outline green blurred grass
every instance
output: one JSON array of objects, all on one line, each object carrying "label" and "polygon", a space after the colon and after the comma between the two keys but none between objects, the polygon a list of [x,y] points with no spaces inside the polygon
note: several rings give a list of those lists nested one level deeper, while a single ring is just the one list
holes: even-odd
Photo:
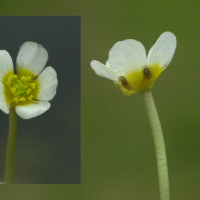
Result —
[{"label": "green blurred grass", "polygon": [[112,82],[101,77],[97,77],[90,67],[91,60],[106,61],[108,57],[108,52],[115,42],[130,38],[142,41],[147,51],[153,45],[161,33],[165,31],[171,31],[176,35],[178,43],[174,57],[171,63],[158,79],[153,88],[153,93],[163,128],[167,151],[171,191],[171,199],[176,200],[198,200],[200,195],[200,158],[200,148],[199,144],[200,138],[200,113],[200,93],[199,86],[200,78],[199,45],[200,25],[199,21],[200,15],[200,1],[178,1],[174,2],[152,1],[113,1],[49,1],[17,1],[13,3],[9,0],[2,3],[1,10],[1,15],[81,15],[82,28],[81,67],[81,101],[82,145],[81,154],[82,160],[81,185],[24,185],[2,186],[1,199],[44,199],[68,199],[107,200],[146,199],[150,200],[159,199],[155,154],[152,136],[145,109],[140,95],[136,94],[129,97],[124,96],[114,87]]}]

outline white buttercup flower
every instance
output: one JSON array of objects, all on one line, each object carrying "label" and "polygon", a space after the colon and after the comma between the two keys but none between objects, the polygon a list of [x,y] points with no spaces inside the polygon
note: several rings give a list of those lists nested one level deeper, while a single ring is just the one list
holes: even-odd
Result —
[{"label": "white buttercup flower", "polygon": [[158,39],[154,46],[150,50],[147,57],[144,46],[138,41],[131,39],[126,40],[117,42],[112,48],[109,53],[109,58],[105,65],[95,60],[91,62],[91,66],[96,73],[100,76],[113,80],[116,86],[120,91],[126,95],[129,95],[152,87],[154,82],[158,77],[163,70],[167,67],[171,60],[174,54],[176,47],[176,38],[174,34],[170,32],[164,32]]},{"label": "white buttercup flower", "polygon": [[56,89],[58,84],[57,75],[55,71],[52,67],[47,67],[43,70],[48,59],[48,54],[46,49],[42,45],[32,42],[26,42],[21,45],[19,50],[16,62],[17,74],[14,74],[13,63],[11,58],[8,52],[4,50],[0,50],[0,109],[7,114],[9,113],[9,108],[15,109],[16,112],[21,118],[26,119],[32,118],[42,114],[50,108],[50,104],[48,101],[52,100],[56,93]]}]

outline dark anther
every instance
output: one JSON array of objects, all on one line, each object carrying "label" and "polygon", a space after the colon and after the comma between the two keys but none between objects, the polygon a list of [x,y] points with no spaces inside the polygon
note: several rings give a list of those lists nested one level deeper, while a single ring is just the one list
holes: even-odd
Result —
[{"label": "dark anther", "polygon": [[152,71],[147,67],[146,66],[143,70],[144,79],[151,80],[153,76]]},{"label": "dark anther", "polygon": [[130,86],[128,81],[124,76],[120,76],[119,79],[120,81],[124,87],[124,88],[129,89],[130,89]]}]

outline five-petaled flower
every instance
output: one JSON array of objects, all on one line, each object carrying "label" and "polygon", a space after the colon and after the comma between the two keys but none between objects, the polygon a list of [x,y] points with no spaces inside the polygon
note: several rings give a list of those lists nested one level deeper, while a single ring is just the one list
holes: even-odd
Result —
[{"label": "five-petaled flower", "polygon": [[11,58],[8,52],[4,50],[0,50],[0,109],[7,114],[9,113],[9,109],[15,109],[16,112],[21,118],[26,119],[32,118],[42,114],[50,108],[50,104],[48,101],[52,100],[56,93],[56,89],[58,84],[57,75],[55,71],[52,67],[47,67],[43,70],[48,59],[48,54],[46,49],[42,45],[32,42],[26,42],[21,45],[19,50],[16,62],[17,74],[14,74],[13,63]]},{"label": "five-petaled flower", "polygon": [[176,47],[176,38],[174,34],[170,32],[164,32],[150,50],[146,58],[146,52],[144,46],[138,41],[132,39],[128,39],[123,41],[117,42],[110,51],[108,60],[105,65],[95,60],[91,62],[91,66],[96,73],[100,76],[113,80],[116,86],[123,94],[128,95],[145,90],[152,87],[154,82],[158,77],[163,70],[167,67],[171,60],[174,54]]}]

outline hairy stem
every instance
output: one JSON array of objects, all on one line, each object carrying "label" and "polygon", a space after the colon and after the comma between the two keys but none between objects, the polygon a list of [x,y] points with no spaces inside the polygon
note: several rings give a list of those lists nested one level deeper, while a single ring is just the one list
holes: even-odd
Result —
[{"label": "hairy stem", "polygon": [[156,108],[152,94],[150,90],[151,89],[149,89],[142,92],[140,93],[142,94],[145,105],[150,123],[151,128],[152,130],[155,147],[157,163],[158,173],[159,184],[160,194],[160,200],[170,200],[169,180],[168,175],[168,171],[166,153],[164,139],[160,122]]}]

